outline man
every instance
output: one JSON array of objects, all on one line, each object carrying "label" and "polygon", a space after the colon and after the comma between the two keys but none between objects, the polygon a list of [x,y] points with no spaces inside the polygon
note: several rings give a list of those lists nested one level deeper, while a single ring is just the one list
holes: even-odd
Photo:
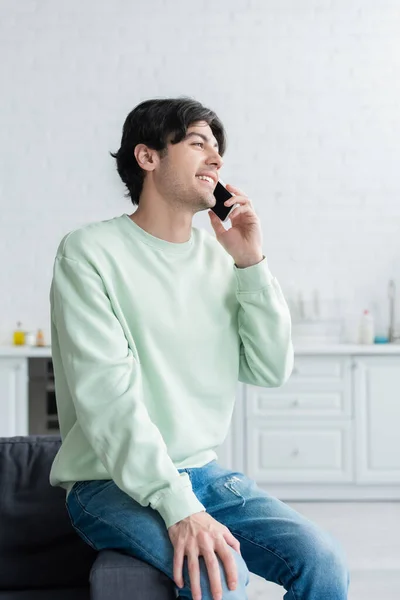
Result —
[{"label": "man", "polygon": [[[289,378],[293,363],[290,313],[276,278],[270,272],[263,251],[260,223],[250,200],[237,188],[228,186],[238,207],[229,215],[232,226],[228,231],[210,209],[215,203],[214,193],[225,149],[225,129],[215,113],[190,98],[148,100],[138,105],[125,120],[120,150],[113,155],[136,211],[80,228],[63,237],[57,252],[51,289],[52,348],[62,444],[51,468],[50,483],[66,488],[68,513],[78,534],[95,549],[116,548],[132,554],[165,572],[178,586],[181,597],[198,599],[245,598],[249,570],[285,587],[291,600],[334,600],[347,598],[348,576],[341,548],[329,535],[283,503],[262,490],[242,473],[234,473],[218,465],[216,451],[226,436],[233,411],[237,380],[263,387],[280,386]],[[193,214],[207,209],[215,236],[192,226]]]}]

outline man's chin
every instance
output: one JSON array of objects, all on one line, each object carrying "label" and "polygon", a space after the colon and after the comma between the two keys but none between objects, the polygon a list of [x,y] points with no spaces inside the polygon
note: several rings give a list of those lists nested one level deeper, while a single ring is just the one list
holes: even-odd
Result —
[{"label": "man's chin", "polygon": [[216,198],[211,191],[208,195],[204,193],[200,195],[197,195],[196,204],[200,205],[201,204],[209,207],[210,206],[214,206],[216,202]]},{"label": "man's chin", "polygon": [[211,194],[211,195],[203,199],[203,204],[206,210],[207,209],[208,209],[215,206],[216,202],[216,200],[213,194]]},{"label": "man's chin", "polygon": [[216,199],[213,193],[211,191],[210,194],[205,197],[205,200],[209,205],[214,206],[216,203]]},{"label": "man's chin", "polygon": [[194,200],[194,204],[197,209],[196,212],[203,210],[207,210],[212,207],[214,207],[216,203],[216,199],[212,191],[208,193],[203,191],[203,194],[196,194],[197,197]]}]

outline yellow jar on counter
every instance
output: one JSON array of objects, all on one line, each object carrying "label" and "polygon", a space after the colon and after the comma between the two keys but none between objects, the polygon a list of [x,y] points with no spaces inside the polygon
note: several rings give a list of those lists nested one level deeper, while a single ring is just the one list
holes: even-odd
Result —
[{"label": "yellow jar on counter", "polygon": [[17,329],[14,331],[13,336],[13,341],[14,345],[25,345],[25,333],[21,328],[22,324],[21,322],[17,322]]}]

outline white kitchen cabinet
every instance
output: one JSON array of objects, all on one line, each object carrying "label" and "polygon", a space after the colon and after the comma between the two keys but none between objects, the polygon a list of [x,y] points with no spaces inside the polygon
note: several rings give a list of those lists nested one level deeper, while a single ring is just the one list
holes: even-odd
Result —
[{"label": "white kitchen cabinet", "polygon": [[244,472],[269,493],[283,500],[400,500],[400,357],[391,346],[388,350],[394,354],[382,354],[382,348],[376,348],[376,356],[370,348],[369,354],[307,353],[295,357],[294,371],[288,382],[280,388],[264,388],[247,385],[244,394]]},{"label": "white kitchen cabinet", "polygon": [[345,356],[296,356],[292,376],[282,388],[262,388],[248,385],[246,403],[246,428],[247,474],[259,483],[324,483],[350,482],[353,478],[352,428],[351,359]]},{"label": "white kitchen cabinet", "polygon": [[352,481],[353,475],[352,442],[351,423],[346,421],[327,422],[315,420],[295,423],[282,420],[252,420],[248,422],[248,465],[247,474],[259,483],[280,482],[302,483],[317,482],[335,483]]},{"label": "white kitchen cabinet", "polygon": [[28,379],[27,358],[1,358],[0,363],[0,437],[22,436],[28,434]]},{"label": "white kitchen cabinet", "polygon": [[270,493],[284,500],[319,500],[400,499],[400,354],[377,354],[383,350],[376,348],[377,355],[313,353],[296,355],[293,372],[288,382],[280,388],[265,388],[247,385],[238,390],[237,402],[229,434],[219,454],[220,461],[223,466],[244,472]]},{"label": "white kitchen cabinet", "polygon": [[354,403],[356,414],[355,422],[356,482],[361,483],[370,483],[374,484],[387,483],[400,483],[400,361],[399,357],[374,357],[354,356]]}]

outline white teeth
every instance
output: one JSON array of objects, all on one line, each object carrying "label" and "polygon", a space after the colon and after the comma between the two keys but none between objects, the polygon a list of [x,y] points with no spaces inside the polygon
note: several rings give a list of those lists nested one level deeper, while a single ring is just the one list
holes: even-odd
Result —
[{"label": "white teeth", "polygon": [[203,175],[199,176],[196,176],[199,178],[207,181],[211,183],[214,183],[213,179],[209,177],[205,176],[201,176]]}]

